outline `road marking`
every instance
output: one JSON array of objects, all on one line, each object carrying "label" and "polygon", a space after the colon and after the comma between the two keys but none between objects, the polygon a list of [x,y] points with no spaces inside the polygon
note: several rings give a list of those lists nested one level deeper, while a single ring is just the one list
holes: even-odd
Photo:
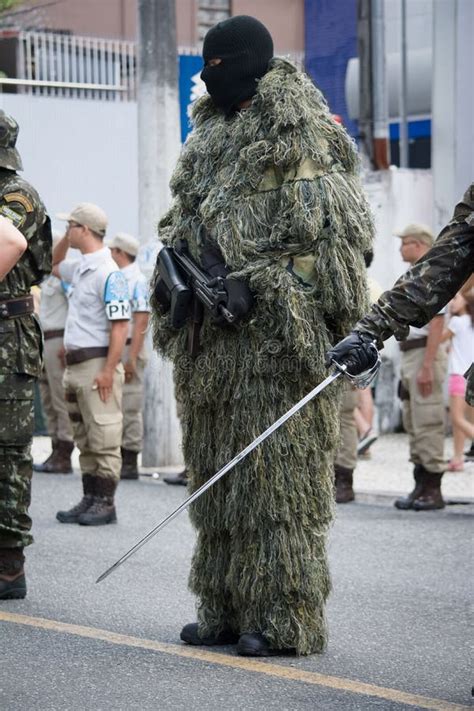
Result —
[{"label": "road marking", "polygon": [[340,691],[375,697],[431,711],[452,711],[471,708],[470,707],[423,696],[343,678],[326,675],[248,658],[207,651],[196,647],[166,643],[115,633],[111,631],[61,622],[53,620],[0,611],[0,621],[15,624],[25,625],[49,631],[82,637],[117,645],[138,648],[196,660],[246,671],[328,688]]}]

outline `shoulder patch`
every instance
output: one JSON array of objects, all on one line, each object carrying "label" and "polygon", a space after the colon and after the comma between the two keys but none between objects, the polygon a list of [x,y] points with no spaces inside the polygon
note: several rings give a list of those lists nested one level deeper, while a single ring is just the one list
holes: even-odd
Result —
[{"label": "shoulder patch", "polygon": [[105,287],[104,298],[106,314],[109,320],[130,320],[131,309],[128,285],[126,278],[120,271],[110,273],[107,279]]},{"label": "shoulder patch", "polygon": [[13,223],[14,226],[19,229],[23,225],[25,221],[26,217],[25,215],[10,208],[6,205],[0,205],[0,215],[2,215]]},{"label": "shoulder patch", "polygon": [[148,287],[146,281],[141,279],[137,281],[132,297],[132,311],[137,312],[149,312],[150,310],[148,295]]},{"label": "shoulder patch", "polygon": [[33,212],[34,208],[33,205],[27,197],[23,194],[19,192],[14,192],[4,195],[3,198],[8,202],[16,202],[20,203],[24,207],[27,212]]},{"label": "shoulder patch", "polygon": [[128,286],[126,279],[120,271],[113,272],[108,276],[105,287],[104,300],[106,303],[112,301],[120,301],[124,300],[128,301],[130,298]]}]

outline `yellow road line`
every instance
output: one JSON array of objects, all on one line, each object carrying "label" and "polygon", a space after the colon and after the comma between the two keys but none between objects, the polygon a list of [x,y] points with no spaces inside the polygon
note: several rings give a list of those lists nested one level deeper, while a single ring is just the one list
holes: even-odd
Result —
[{"label": "yellow road line", "polygon": [[252,659],[207,651],[196,647],[166,643],[124,635],[101,629],[60,622],[43,618],[38,618],[7,612],[0,610],[0,621],[9,623],[25,625],[40,629],[87,638],[112,644],[148,650],[196,660],[246,671],[333,689],[339,691],[375,697],[419,708],[435,711],[452,711],[471,708],[470,707],[389,688],[382,687],[353,680],[331,676]]}]

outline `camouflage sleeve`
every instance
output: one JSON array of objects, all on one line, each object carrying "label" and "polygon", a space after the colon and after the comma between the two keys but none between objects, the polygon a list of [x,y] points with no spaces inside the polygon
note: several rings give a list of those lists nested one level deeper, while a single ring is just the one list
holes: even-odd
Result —
[{"label": "camouflage sleeve", "polygon": [[[37,222],[38,218],[38,207],[36,204],[35,196],[29,194],[24,188],[14,187],[10,189],[8,188],[0,194],[0,214],[8,219],[25,237],[29,241],[36,232],[38,226]],[[42,216],[44,219],[44,211]]]},{"label": "camouflage sleeve", "polygon": [[411,269],[399,279],[391,290],[384,293],[366,316],[357,323],[355,330],[373,334],[378,340],[379,345],[393,334],[399,341],[407,336],[410,325],[420,327],[433,318],[439,311],[457,292],[473,272],[474,258],[474,184],[472,184],[456,207],[451,221],[442,231],[430,251]]}]

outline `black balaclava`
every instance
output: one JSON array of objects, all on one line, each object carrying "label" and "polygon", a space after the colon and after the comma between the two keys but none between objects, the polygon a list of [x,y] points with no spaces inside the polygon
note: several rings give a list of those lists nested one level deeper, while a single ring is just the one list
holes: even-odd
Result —
[{"label": "black balaclava", "polygon": [[[267,71],[269,62],[273,56],[273,41],[269,32],[263,24],[253,17],[243,15],[233,17],[217,24],[209,30],[204,39],[203,50],[204,67],[201,76],[213,101],[226,115],[230,115],[240,102],[250,99],[256,94],[257,82]],[[220,64],[209,67],[209,60],[218,58],[222,60]]]}]

